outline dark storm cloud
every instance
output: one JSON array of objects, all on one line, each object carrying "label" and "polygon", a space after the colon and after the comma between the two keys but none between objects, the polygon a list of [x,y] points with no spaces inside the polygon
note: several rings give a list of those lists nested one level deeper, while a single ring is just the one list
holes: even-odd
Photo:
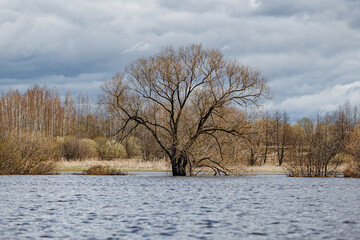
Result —
[{"label": "dark storm cloud", "polygon": [[204,47],[211,47],[221,49],[227,57],[238,59],[241,63],[261,69],[268,78],[275,97],[265,105],[268,110],[276,109],[287,110],[295,117],[313,113],[320,109],[333,109],[340,103],[347,100],[360,101],[356,96],[360,93],[358,86],[360,73],[360,1],[350,0],[289,1],[285,0],[264,1],[254,0],[209,0],[205,1],[185,0],[180,2],[173,0],[153,0],[127,1],[107,0],[101,1],[79,0],[48,1],[44,0],[25,1],[17,0],[2,0],[0,6],[0,90],[5,91],[10,87],[24,89],[36,83],[45,83],[64,91],[70,89],[74,92],[87,91],[95,97],[102,80],[110,78],[130,62],[139,57],[153,54],[165,45],[171,44],[175,47],[192,43],[203,43]]},{"label": "dark storm cloud", "polygon": [[319,0],[315,1],[311,0],[307,0],[297,1],[295,4],[293,1],[275,0],[270,1],[261,1],[261,3],[254,13],[261,15],[267,15],[277,17],[287,17],[299,14],[316,14],[320,12],[324,11],[336,1],[329,0]]}]

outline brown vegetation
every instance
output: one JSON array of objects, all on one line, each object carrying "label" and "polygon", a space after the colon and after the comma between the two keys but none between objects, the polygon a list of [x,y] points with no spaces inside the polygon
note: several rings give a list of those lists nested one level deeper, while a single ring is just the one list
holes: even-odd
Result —
[{"label": "brown vegetation", "polygon": [[236,171],[247,166],[255,169],[263,166],[276,165],[285,167],[292,176],[328,176],[339,171],[339,165],[345,163],[348,167],[344,174],[348,176],[358,177],[360,169],[359,129],[358,108],[347,104],[339,107],[335,112],[319,116],[315,119],[304,118],[292,125],[286,112],[263,113],[257,107],[263,98],[267,97],[268,91],[266,80],[259,71],[228,60],[218,50],[203,49],[201,45],[191,45],[177,49],[168,46],[154,56],[140,59],[129,65],[126,72],[118,74],[103,86],[103,93],[98,104],[91,104],[87,96],[82,94],[74,98],[69,91],[62,102],[56,90],[38,86],[32,87],[22,94],[14,89],[0,95],[0,172],[8,174],[30,174],[51,172],[53,162],[61,158],[70,165],[75,160],[81,160],[86,165],[89,158],[102,164],[117,159],[122,159],[115,164],[137,169],[172,169],[174,175],[193,175],[200,171],[213,171],[217,174],[226,174],[232,170]]},{"label": "brown vegetation", "polygon": [[[306,118],[303,119],[293,126],[293,145],[289,151],[289,161],[287,167],[291,176],[320,177],[332,176],[336,173],[339,166],[343,163],[346,158],[346,143],[352,138],[350,133],[358,131],[356,126],[357,122],[357,110],[355,107],[353,111],[345,111],[349,107],[346,105],[341,107],[333,115],[327,114],[324,117],[318,116],[316,122]],[[356,156],[356,150],[351,153]]]},{"label": "brown vegetation", "polygon": [[[244,133],[244,123],[236,118],[240,111],[230,106],[240,105],[244,107],[256,103],[267,95],[268,91],[266,80],[258,70],[253,70],[234,61],[227,60],[219,50],[204,50],[201,45],[190,45],[176,50],[171,47],[167,47],[154,56],[140,59],[129,65],[126,74],[119,73],[110,81],[104,84],[103,88],[104,94],[102,102],[108,105],[110,110],[118,114],[122,121],[120,131],[126,136],[139,126],[149,132],[171,162],[174,176],[184,176],[188,172],[192,173],[192,165],[212,168],[217,173],[227,173],[222,163],[229,151],[225,151],[221,148],[230,143],[225,135],[241,137]],[[203,142],[208,143],[208,152],[199,152],[197,146]]]},{"label": "brown vegetation", "polygon": [[55,164],[57,164],[56,169],[59,171],[81,171],[86,170],[91,167],[98,165],[105,166],[109,166],[113,168],[120,169],[123,171],[170,171],[171,169],[169,162],[164,159],[160,159],[155,161],[144,161],[141,159],[127,159],[114,159],[106,161],[101,160],[97,159],[89,159],[82,161],[70,160],[72,161],[60,161]]},{"label": "brown vegetation", "polygon": [[73,159],[83,160],[89,158],[94,158],[98,157],[98,155],[95,141],[90,139],[79,139],[75,137],[71,136],[67,136],[67,137],[57,139],[59,144],[61,151],[63,157],[68,160]]},{"label": "brown vegetation", "polygon": [[20,134],[9,132],[2,132],[0,135],[0,174],[49,174],[53,172],[55,166],[54,163],[60,157],[58,149],[53,140],[37,135],[32,135]]},{"label": "brown vegetation", "polygon": [[95,139],[98,156],[99,157],[104,160],[107,160],[117,158],[124,158],[126,155],[126,151],[123,145],[113,140],[110,140],[104,137],[99,137]]},{"label": "brown vegetation", "polygon": [[82,172],[83,175],[123,175],[125,174],[112,168],[108,166],[97,165],[95,166],[89,168],[89,169]]},{"label": "brown vegetation", "polygon": [[349,162],[347,167],[344,172],[344,177],[349,177],[360,178],[360,132],[360,128],[355,128],[353,132],[351,134],[347,142],[346,148],[347,152],[352,158]]},{"label": "brown vegetation", "polygon": [[0,99],[0,125],[2,129],[30,135],[35,133],[45,137],[55,138],[56,137],[75,136],[78,138],[95,138],[99,136],[103,136],[110,138],[116,132],[117,118],[115,118],[99,105],[96,109],[92,109],[91,105],[87,96],[80,93],[76,98],[69,92],[65,95],[65,100],[62,102],[56,90],[47,88],[45,85],[42,87],[36,85],[29,89],[23,94],[16,90],[10,90],[6,93],[2,93]]}]

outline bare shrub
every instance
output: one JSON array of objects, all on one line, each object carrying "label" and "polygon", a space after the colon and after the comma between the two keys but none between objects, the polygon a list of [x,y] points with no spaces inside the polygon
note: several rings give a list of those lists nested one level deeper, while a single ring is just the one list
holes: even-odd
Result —
[{"label": "bare shrub", "polygon": [[5,134],[0,134],[0,174],[45,174],[52,173],[55,166],[54,162],[59,159],[59,152],[55,142],[37,134],[31,135],[9,133]]},{"label": "bare shrub", "polygon": [[115,170],[108,166],[97,165],[95,166],[89,168],[89,169],[82,172],[83,175],[123,175],[125,174],[119,171]]},{"label": "bare shrub", "polygon": [[62,149],[63,155],[64,158],[68,160],[73,159],[78,159],[79,157],[78,148],[79,150],[79,139],[76,138],[72,136],[68,136],[64,138]]},{"label": "bare shrub", "polygon": [[286,167],[290,174],[290,176],[301,177],[321,177],[332,176],[336,171],[337,167],[341,164],[343,159],[340,154],[341,140],[336,135],[332,124],[328,116],[324,116],[326,117],[323,119],[318,118],[316,126],[312,123],[306,126],[313,126],[308,129],[302,126],[296,129],[294,136],[295,136],[290,155],[290,160]]},{"label": "bare shrub", "polygon": [[89,158],[96,158],[98,157],[97,148],[97,144],[94,140],[90,139],[79,139],[75,137],[71,136],[68,136],[63,139],[60,139],[60,143],[62,146],[60,147],[62,154],[63,157],[68,160],[75,160],[73,159],[83,160]]},{"label": "bare shrub", "polygon": [[360,178],[360,166],[359,162],[355,163],[356,162],[351,162],[353,163],[350,163],[348,167],[343,173],[344,173],[344,177],[359,178]]},{"label": "bare shrub", "polygon": [[79,149],[78,151],[79,159],[84,160],[82,159],[92,158],[96,158],[98,157],[97,148],[97,144],[94,140],[90,139],[80,139],[79,142]]},{"label": "bare shrub", "polygon": [[346,145],[346,152],[352,156],[352,160],[348,163],[348,166],[344,172],[344,177],[351,177],[360,178],[360,144],[359,146],[360,138],[360,130],[359,128],[355,128],[351,134],[349,139]]},{"label": "bare shrub", "polygon": [[243,151],[241,155],[243,156],[246,164],[252,166],[262,164],[263,160],[265,163],[268,153],[268,146],[265,138],[267,137],[266,132],[265,126],[266,122],[262,119],[260,120],[251,120],[249,121],[247,134],[244,134],[241,143]]},{"label": "bare shrub", "polygon": [[110,140],[104,137],[98,137],[100,138],[96,138],[95,140],[97,144],[97,152],[99,157],[104,160],[105,159],[120,158],[124,158],[126,155],[126,151],[123,145],[113,140]]}]

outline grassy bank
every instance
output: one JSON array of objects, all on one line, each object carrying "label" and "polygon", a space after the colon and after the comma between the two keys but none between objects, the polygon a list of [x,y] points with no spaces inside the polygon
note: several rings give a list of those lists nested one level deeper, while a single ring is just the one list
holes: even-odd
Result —
[{"label": "grassy bank", "polygon": [[148,162],[141,161],[140,159],[119,159],[107,161],[92,159],[81,161],[62,161],[58,162],[55,171],[82,171],[87,170],[91,167],[98,165],[107,166],[120,170],[124,172],[145,171],[155,171],[153,172],[171,171],[170,164],[163,160]]},{"label": "grassy bank", "polygon": [[[91,167],[99,165],[107,167],[107,166],[122,172],[171,172],[171,167],[169,163],[165,160],[153,161],[145,162],[139,159],[119,159],[108,161],[92,159],[81,161],[62,161],[58,162],[56,166],[55,171],[83,171],[87,170]],[[228,168],[233,172],[250,173],[287,173],[288,171],[286,168],[286,162],[283,167],[278,165],[269,163],[264,165],[258,166],[232,166]],[[338,167],[337,172],[343,172],[348,165],[344,164]]]},{"label": "grassy bank", "polygon": [[[145,162],[139,159],[118,159],[109,161],[105,161],[93,159],[90,159],[82,161],[59,161],[55,169],[57,171],[83,171],[97,165],[105,166],[109,166],[115,169],[120,170],[124,172],[134,172],[138,171],[149,172],[158,172],[171,171],[171,167],[169,163],[164,160]],[[276,173],[285,173],[286,171],[285,167],[269,164],[259,166],[233,166],[229,168],[234,172],[253,172]]]}]

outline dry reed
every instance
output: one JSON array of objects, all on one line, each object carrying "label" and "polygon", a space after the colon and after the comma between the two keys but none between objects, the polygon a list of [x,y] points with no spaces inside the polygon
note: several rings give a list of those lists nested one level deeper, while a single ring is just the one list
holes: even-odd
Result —
[{"label": "dry reed", "polygon": [[145,162],[140,159],[117,159],[109,161],[100,160],[96,159],[87,159],[83,161],[67,161],[65,160],[58,162],[56,170],[61,171],[81,171],[89,169],[91,167],[98,165],[103,166],[107,166],[113,168],[120,169],[123,171],[128,171],[132,170],[139,171],[143,170],[144,171],[171,171],[171,166],[167,161],[163,159],[156,161],[149,161]]}]

